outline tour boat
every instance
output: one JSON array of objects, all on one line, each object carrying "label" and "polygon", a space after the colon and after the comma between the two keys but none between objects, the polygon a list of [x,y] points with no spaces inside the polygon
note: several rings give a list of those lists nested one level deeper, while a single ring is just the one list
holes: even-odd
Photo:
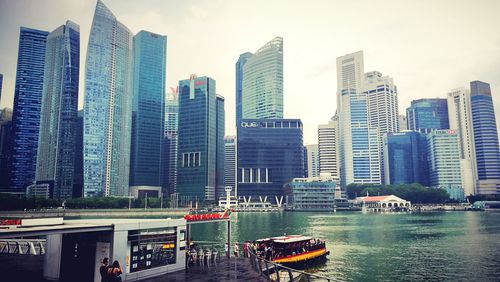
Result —
[{"label": "tour boat", "polygon": [[327,250],[325,241],[306,236],[296,235],[284,235],[286,236],[275,237],[257,240],[259,250],[261,251],[263,257],[269,258],[269,253],[266,257],[265,249],[270,247],[271,251],[270,257],[273,262],[296,268],[300,268],[307,267],[314,263],[326,260],[326,256],[330,254]]}]

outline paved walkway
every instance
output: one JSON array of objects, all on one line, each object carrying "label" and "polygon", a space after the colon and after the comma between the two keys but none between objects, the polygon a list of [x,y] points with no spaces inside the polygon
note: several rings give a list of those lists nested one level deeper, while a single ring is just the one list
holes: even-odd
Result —
[{"label": "paved walkway", "polygon": [[245,258],[235,258],[233,257],[229,259],[224,258],[216,264],[213,264],[209,266],[205,265],[196,265],[184,271],[180,271],[141,281],[148,282],[172,281],[176,282],[181,281],[190,281],[188,282],[197,281],[221,282],[236,281],[267,281],[251,268],[250,261]]}]

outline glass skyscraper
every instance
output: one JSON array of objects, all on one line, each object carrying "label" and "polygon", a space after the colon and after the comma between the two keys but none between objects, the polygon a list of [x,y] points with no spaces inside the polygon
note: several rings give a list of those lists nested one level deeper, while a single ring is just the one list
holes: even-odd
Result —
[{"label": "glass skyscraper", "polygon": [[165,116],[163,147],[162,156],[163,160],[162,167],[162,187],[164,195],[169,195],[176,192],[177,174],[177,162],[178,140],[178,118],[179,110],[178,89],[171,87],[166,99]]},{"label": "glass skyscraper", "polygon": [[471,94],[471,103],[472,121],[474,134],[475,152],[478,179],[477,194],[500,194],[500,154],[496,120],[490,86],[488,83],[477,81],[470,82]]},{"label": "glass skyscraper", "polygon": [[129,180],[130,148],[132,101],[131,81],[132,77],[132,32],[118,21],[112,13],[102,2],[98,0],[89,37],[86,62],[84,113],[84,196],[128,196]]},{"label": "glass skyscraper", "polygon": [[431,187],[447,189],[454,188],[462,188],[461,177],[460,151],[459,136],[455,130],[435,130],[428,134],[427,135],[427,149],[429,169],[429,184]]},{"label": "glass skyscraper", "polygon": [[2,92],[3,78],[3,74],[0,74],[0,103],[1,101]]},{"label": "glass skyscraper", "polygon": [[424,134],[412,131],[406,131],[408,132],[388,133],[384,138],[384,150],[385,184],[404,184],[419,183],[425,186],[428,186],[428,181],[427,146],[427,142]]},{"label": "glass skyscraper", "polygon": [[241,119],[248,119],[273,118],[283,118],[283,38],[277,36],[258,50],[251,57],[247,59],[243,66],[242,92],[241,95]]},{"label": "glass skyscraper", "polygon": [[[178,151],[177,174],[177,192],[181,196],[186,196],[193,200],[204,201],[212,201],[216,200],[217,187],[223,185],[223,179],[224,168],[219,165],[224,162],[224,158],[220,159],[217,154],[224,151],[224,134],[218,136],[224,132],[224,118],[219,116],[224,114],[223,105],[224,101],[222,97],[216,95],[216,82],[211,78],[192,75],[190,79],[179,81]],[[218,180],[221,175],[222,180]]]},{"label": "glass skyscraper", "polygon": [[156,34],[146,31],[140,31],[133,39],[134,48],[133,49],[134,57],[133,102],[131,149],[130,172],[130,186],[161,186],[161,158],[164,124],[165,98],[166,70],[166,49],[167,37]]},{"label": "glass skyscraper", "polygon": [[281,198],[284,194],[283,185],[295,178],[300,178],[304,177],[304,157],[303,134],[303,126],[301,120],[297,119],[243,119],[239,125],[237,141],[237,178],[238,196],[247,198],[251,197],[252,201],[258,201],[261,195],[263,200],[267,195],[267,200],[271,202],[276,202],[276,197]]},{"label": "glass skyscraper", "polygon": [[65,25],[60,26],[48,35],[46,44],[44,82],[41,108],[40,131],[38,142],[36,173],[36,183],[48,183],[53,189],[53,197],[57,199],[65,199],[73,197],[73,186],[75,151],[75,140],[77,116],[79,79],[80,47],[80,37],[79,26],[68,20]]},{"label": "glass skyscraper", "polygon": [[11,150],[12,136],[12,109],[6,108],[0,110],[0,190],[5,191],[9,191],[11,167],[11,158],[12,154]]},{"label": "glass skyscraper", "polygon": [[23,27],[21,27],[20,33],[16,77],[13,114],[13,127],[12,162],[11,181],[10,186],[11,190],[18,192],[24,192],[27,186],[32,184],[35,179],[36,162],[38,143],[44,73],[46,40],[49,33],[50,32]]},{"label": "glass skyscraper", "polygon": [[408,130],[419,131],[424,133],[428,133],[435,129],[449,129],[449,123],[447,99],[438,98],[432,99],[423,99],[413,100],[410,107],[406,109],[407,123]]},{"label": "glass skyscraper", "polygon": [[242,98],[243,76],[243,67],[246,62],[252,55],[252,53],[247,52],[240,55],[238,61],[237,61],[235,66],[236,74],[236,126],[240,123],[242,116]]}]

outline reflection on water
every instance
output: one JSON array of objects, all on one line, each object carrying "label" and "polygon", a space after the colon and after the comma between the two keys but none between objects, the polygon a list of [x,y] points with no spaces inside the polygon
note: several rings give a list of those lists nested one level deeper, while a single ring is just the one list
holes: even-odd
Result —
[{"label": "reflection on water", "polygon": [[[384,281],[407,280],[443,280],[498,281],[498,271],[500,267],[500,214],[488,212],[454,212],[410,214],[314,213],[296,212],[284,212],[280,213],[232,213],[231,233],[232,243],[286,234],[301,234],[326,239],[330,255],[326,264],[312,271],[332,277],[339,281]],[[192,227],[194,241],[216,241],[223,245],[227,238],[227,224],[199,224]]]}]

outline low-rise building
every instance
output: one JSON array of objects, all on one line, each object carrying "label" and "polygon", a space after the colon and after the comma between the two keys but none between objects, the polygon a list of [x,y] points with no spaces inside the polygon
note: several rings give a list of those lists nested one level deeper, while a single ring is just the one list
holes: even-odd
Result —
[{"label": "low-rise building", "polygon": [[357,197],[355,201],[362,206],[364,211],[377,212],[400,211],[407,211],[411,210],[411,202],[405,200],[393,195],[387,195],[385,196],[373,196]]},{"label": "low-rise building", "polygon": [[286,206],[288,210],[305,211],[335,211],[335,199],[340,197],[340,187],[338,184],[338,180],[332,177],[312,177],[310,178],[295,178],[290,182],[285,184],[284,187],[286,199]]}]

